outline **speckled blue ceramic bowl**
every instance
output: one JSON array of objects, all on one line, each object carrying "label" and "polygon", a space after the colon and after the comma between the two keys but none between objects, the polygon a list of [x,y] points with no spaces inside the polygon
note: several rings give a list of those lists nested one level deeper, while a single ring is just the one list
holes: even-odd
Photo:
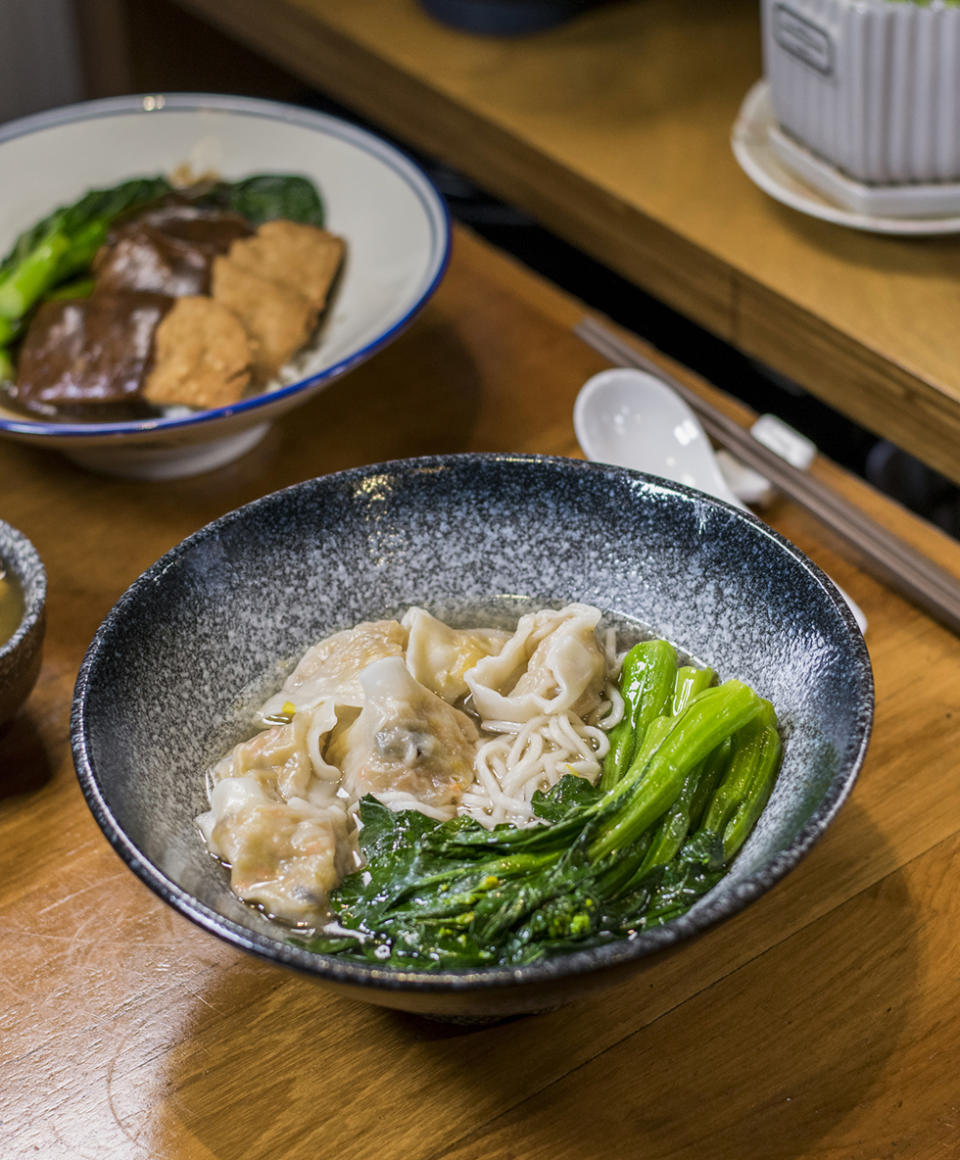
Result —
[{"label": "speckled blue ceramic bowl", "polygon": [[46,614],[46,573],[40,557],[32,543],[12,525],[0,520],[0,572],[9,573],[18,587],[22,599],[23,611],[18,625],[10,637],[0,640],[0,728],[12,719],[26,700],[35,685],[41,666]]},{"label": "speckled blue ceramic bowl", "polygon": [[[873,717],[872,671],[860,632],[830,581],[802,554],[759,521],[697,492],[628,470],[570,460],[510,455],[467,455],[400,461],[326,476],[266,497],[213,522],[164,556],[125,593],[95,635],[78,677],[72,724],[74,756],[84,795],[108,838],[137,876],[180,912],[233,945],[301,971],[357,999],[445,1017],[485,1018],[548,1008],[640,969],[653,958],[739,911],[782,878],[810,850],[849,793],[864,755]],[[224,871],[206,852],[193,820],[206,806],[201,769],[248,732],[251,697],[278,685],[287,663],[320,637],[364,619],[391,615],[413,602],[467,621],[514,617],[532,605],[573,600],[596,604],[612,618],[665,636],[727,677],[742,678],[775,704],[786,735],[784,765],[769,805],[727,877],[682,918],[638,938],[518,968],[424,974],[349,963],[303,951],[284,941],[284,932],[233,898]]]}]

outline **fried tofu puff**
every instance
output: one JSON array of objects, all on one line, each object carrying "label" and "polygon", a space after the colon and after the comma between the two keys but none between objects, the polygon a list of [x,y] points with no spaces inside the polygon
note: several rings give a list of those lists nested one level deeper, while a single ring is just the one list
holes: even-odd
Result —
[{"label": "fried tofu puff", "polygon": [[154,340],[153,362],[144,384],[142,394],[150,402],[159,406],[179,404],[202,409],[224,406],[238,401],[243,395],[251,377],[252,353],[250,341],[240,320],[224,305],[205,296],[179,297],[157,327]]},{"label": "fried tofu puff", "polygon": [[331,289],[344,257],[345,247],[344,240],[322,229],[285,220],[274,220],[261,225],[253,237],[236,240],[231,244],[228,255],[231,261],[266,278],[289,285],[306,297],[317,312],[325,308]]},{"label": "fried tofu puff", "polygon": [[213,261],[212,294],[214,300],[231,310],[240,319],[251,340],[255,381],[262,383],[274,377],[283,365],[307,342],[316,323],[317,311],[306,297],[291,286],[274,280],[238,264],[229,257],[218,257]]}]

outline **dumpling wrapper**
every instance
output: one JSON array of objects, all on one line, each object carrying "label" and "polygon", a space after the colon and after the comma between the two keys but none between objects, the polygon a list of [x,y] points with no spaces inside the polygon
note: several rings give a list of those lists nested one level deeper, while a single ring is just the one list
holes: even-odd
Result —
[{"label": "dumpling wrapper", "polygon": [[350,866],[349,818],[343,801],[336,800],[321,808],[301,799],[276,800],[255,774],[220,780],[211,791],[211,809],[197,820],[211,851],[229,865],[231,890],[244,901],[261,906],[272,916],[295,924],[323,922],[327,914],[328,897]]},{"label": "dumpling wrapper", "polygon": [[290,723],[266,729],[236,746],[211,772],[210,809],[196,819],[210,851],[230,865],[232,890],[244,901],[262,906],[269,914],[293,923],[322,921],[326,914],[328,894],[354,865],[353,824],[343,799],[335,792],[339,771],[322,761],[322,742],[336,723],[336,714],[329,703],[312,712],[298,713]]},{"label": "dumpling wrapper", "polygon": [[605,658],[595,633],[600,617],[599,610],[589,605],[572,604],[560,610],[544,610],[521,617],[515,633],[498,654],[481,660],[464,675],[476,709],[483,720],[524,723],[541,714],[554,714],[571,710],[584,718],[600,705],[605,669]]},{"label": "dumpling wrapper", "polygon": [[338,721],[333,703],[325,702],[314,710],[296,714],[288,725],[278,724],[262,730],[246,741],[240,743],[214,767],[211,777],[214,783],[229,777],[240,777],[252,772],[285,801],[295,797],[304,798],[323,804],[329,800],[332,785],[339,779],[339,771],[327,763],[322,756],[325,740]]},{"label": "dumpling wrapper", "polygon": [[310,648],[301,659],[280,690],[263,705],[259,714],[262,720],[283,713],[286,703],[293,704],[297,712],[315,707],[325,700],[331,700],[336,707],[362,708],[363,694],[358,678],[360,673],[374,661],[390,656],[402,656],[407,642],[407,632],[396,619],[373,622],[363,622],[353,628],[336,633]]},{"label": "dumpling wrapper", "polygon": [[359,675],[365,702],[359,715],[349,727],[333,734],[326,753],[327,760],[339,767],[343,775],[342,786],[352,802],[370,792],[389,803],[395,795],[409,796],[432,810],[452,815],[463,792],[474,780],[473,759],[479,731],[470,719],[414,679],[400,657],[390,657],[374,662]]},{"label": "dumpling wrapper", "polygon": [[468,692],[465,673],[485,656],[496,655],[511,637],[510,632],[491,629],[455,629],[448,626],[422,608],[411,606],[402,618],[401,625],[409,632],[405,655],[407,668],[416,680],[452,705]]}]

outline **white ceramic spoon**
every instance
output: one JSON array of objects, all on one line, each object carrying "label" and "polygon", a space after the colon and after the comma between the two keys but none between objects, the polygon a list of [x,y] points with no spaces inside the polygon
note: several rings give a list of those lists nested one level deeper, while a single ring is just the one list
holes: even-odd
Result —
[{"label": "white ceramic spoon", "polygon": [[[748,510],[731,491],[717,464],[713,449],[698,419],[685,401],[663,382],[651,374],[630,368],[616,368],[594,375],[580,390],[574,409],[574,427],[580,446],[589,459],[644,471],[696,488],[743,510]],[[838,588],[850,607],[862,632],[866,632],[867,622],[862,610],[843,590]]]}]

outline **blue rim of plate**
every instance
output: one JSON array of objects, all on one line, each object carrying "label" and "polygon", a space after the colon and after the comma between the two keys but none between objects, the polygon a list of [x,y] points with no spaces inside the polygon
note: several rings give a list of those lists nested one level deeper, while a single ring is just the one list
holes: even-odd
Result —
[{"label": "blue rim of plate", "polygon": [[213,111],[275,120],[317,131],[351,145],[377,158],[403,179],[422,206],[430,228],[431,248],[422,290],[400,319],[371,341],[312,376],[227,406],[198,412],[187,416],[106,423],[61,423],[38,420],[0,418],[0,434],[59,437],[118,437],[188,428],[216,419],[239,415],[295,395],[322,382],[338,378],[392,341],[411,321],[433,295],[449,264],[451,241],[450,214],[440,193],[421,167],[397,147],[365,129],[328,114],[269,100],[203,93],[138,94],[85,102],[18,119],[0,128],[0,146],[13,139],[73,123],[137,113],[149,116],[163,116],[165,112]]}]

